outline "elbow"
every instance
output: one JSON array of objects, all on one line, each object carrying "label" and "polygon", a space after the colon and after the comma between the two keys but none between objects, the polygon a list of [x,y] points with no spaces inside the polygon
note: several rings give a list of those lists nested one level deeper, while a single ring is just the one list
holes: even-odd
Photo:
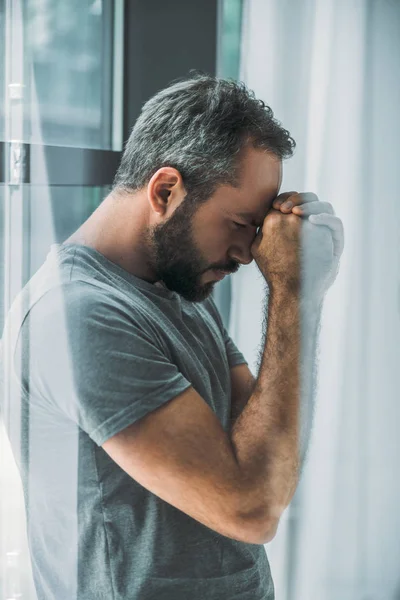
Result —
[{"label": "elbow", "polygon": [[282,514],[289,505],[295,490],[294,486],[283,504],[269,504],[269,506],[260,508],[252,511],[251,516],[248,515],[248,522],[251,523],[251,530],[250,535],[254,541],[251,543],[260,544],[265,544],[271,542],[276,535]]},{"label": "elbow", "polygon": [[271,542],[274,538],[277,532],[280,519],[280,515],[278,518],[264,515],[262,517],[253,515],[253,517],[247,515],[245,527],[242,525],[243,538],[248,543],[257,544],[262,545]]},{"label": "elbow", "polygon": [[272,541],[276,535],[279,523],[279,519],[270,520],[266,522],[260,523],[253,528],[252,535],[252,543],[261,545],[266,544]]},{"label": "elbow", "polygon": [[260,494],[252,491],[239,498],[234,512],[235,516],[235,524],[237,529],[240,533],[244,542],[262,545],[271,542],[276,536],[281,517],[284,511],[288,507],[288,502],[280,503],[275,502],[270,498],[268,503],[260,502]]},{"label": "elbow", "polygon": [[270,523],[264,535],[264,539],[262,543],[265,544],[271,542],[274,538],[277,532],[278,527],[279,523],[279,519],[277,519]]}]

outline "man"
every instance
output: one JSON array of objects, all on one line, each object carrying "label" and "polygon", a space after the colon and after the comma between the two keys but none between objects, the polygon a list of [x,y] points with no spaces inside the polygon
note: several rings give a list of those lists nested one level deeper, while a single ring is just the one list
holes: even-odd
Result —
[{"label": "man", "polygon": [[[330,205],[292,191],[279,195],[283,159],[291,155],[296,144],[269,109],[241,84],[195,73],[159,92],[145,104],[127,143],[112,191],[84,224],[61,245],[53,245],[45,262],[18,297],[8,317],[3,338],[17,381],[13,400],[6,406],[7,424],[21,411],[25,432],[19,465],[23,482],[33,574],[39,600],[188,600],[271,600],[274,589],[264,544],[274,537],[280,516],[294,493],[299,474],[299,455],[304,461],[307,428],[299,432],[300,393],[312,398],[309,376],[313,369],[316,333],[322,298],[341,253],[340,223]],[[264,358],[256,381],[225,328],[211,294],[217,280],[255,259],[270,288],[269,323]],[[300,279],[300,235],[308,222],[308,238],[319,241],[308,289]],[[305,330],[306,343],[300,352],[300,321]],[[17,457],[19,443],[9,427],[10,438]],[[303,384],[296,365],[302,353]],[[296,208],[279,205],[289,196]],[[303,309],[300,300],[300,286],[306,298]],[[324,221],[310,216],[323,212]]]}]

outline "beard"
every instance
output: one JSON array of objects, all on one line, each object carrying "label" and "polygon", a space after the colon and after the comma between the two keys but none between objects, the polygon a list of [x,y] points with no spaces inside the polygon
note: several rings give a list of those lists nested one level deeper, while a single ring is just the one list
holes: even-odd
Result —
[{"label": "beard", "polygon": [[196,202],[188,199],[188,194],[169,219],[164,223],[157,225],[147,232],[149,252],[148,265],[155,274],[158,280],[162,281],[169,290],[177,293],[189,302],[203,302],[212,292],[216,281],[201,284],[200,280],[203,273],[212,268],[204,258],[194,242],[193,231],[193,218],[199,206]]}]

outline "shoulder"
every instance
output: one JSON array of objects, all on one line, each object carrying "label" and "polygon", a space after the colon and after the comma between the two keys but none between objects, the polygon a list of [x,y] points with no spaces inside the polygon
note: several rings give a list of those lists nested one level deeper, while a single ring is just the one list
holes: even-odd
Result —
[{"label": "shoulder", "polygon": [[77,335],[84,336],[86,331],[88,336],[96,330],[111,328],[118,330],[130,330],[138,322],[142,322],[140,307],[133,302],[127,303],[123,295],[117,290],[102,288],[90,282],[75,280],[53,287],[40,297],[36,303],[32,306],[27,316],[26,323],[29,323],[29,329],[40,339],[67,331],[69,336]]}]

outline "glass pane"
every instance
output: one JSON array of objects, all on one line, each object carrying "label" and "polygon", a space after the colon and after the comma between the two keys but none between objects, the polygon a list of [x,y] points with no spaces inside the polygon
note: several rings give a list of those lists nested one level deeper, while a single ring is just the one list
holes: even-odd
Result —
[{"label": "glass pane", "polygon": [[[53,243],[61,243],[71,235],[90,215],[109,193],[111,186],[106,187],[36,186],[23,185],[18,191],[13,189],[10,206],[13,211],[5,220],[5,195],[7,188],[0,185],[0,338],[4,327],[5,305],[5,274],[8,273],[7,305],[11,302],[44,261]],[[6,259],[5,238],[7,232],[9,237],[8,255],[13,259]],[[8,223],[8,230],[6,233],[6,219]]]},{"label": "glass pane", "polygon": [[[242,0],[221,0],[222,14],[221,13],[220,40],[220,66],[218,74],[222,77],[227,78],[238,79],[239,75],[241,37],[242,7]],[[231,300],[231,275],[215,285],[213,292],[213,298],[220,312],[225,328],[229,328]]]},{"label": "glass pane", "polygon": [[228,78],[238,79],[239,73],[240,50],[241,36],[242,10],[242,6],[243,0],[222,0],[222,12],[221,35],[221,77]]},{"label": "glass pane", "polygon": [[[6,232],[6,225],[4,217],[5,186],[0,186],[0,281],[1,293],[0,308],[1,332],[4,326],[4,272],[8,269],[10,279],[19,281],[22,273],[20,288],[24,285],[44,262],[52,243],[61,243],[88,218],[109,192],[109,188],[42,187],[25,186],[13,191],[10,205],[12,209],[18,202],[22,210],[18,211],[8,220],[15,221],[14,228],[10,222],[10,231]],[[26,509],[20,475],[4,424],[3,417],[2,400],[10,393],[7,378],[3,378],[2,361],[0,361],[0,556],[0,597],[6,599],[26,598],[30,600],[36,599],[31,566],[31,560],[27,539]],[[13,413],[13,435],[25,439],[27,434],[22,418]],[[4,237],[7,232],[12,239],[12,258],[9,265],[5,265]],[[12,301],[19,289],[17,285],[13,285]]]},{"label": "glass pane", "polygon": [[112,141],[111,120],[113,87],[112,83],[113,35],[113,0],[70,0],[63,2],[56,0],[23,0],[25,79],[25,112],[24,141],[54,145],[110,149]]},{"label": "glass pane", "polygon": [[[0,597],[6,599],[22,598],[36,599],[33,585],[26,531],[26,524],[22,486],[17,466],[9,444],[9,440],[4,427],[4,423],[7,419],[3,411],[3,401],[7,394],[8,386],[3,375],[3,358],[0,362],[0,549]],[[5,312],[5,282],[6,270],[5,257],[6,213],[5,207],[6,195],[9,191],[6,186],[0,184],[0,338],[3,332]],[[0,352],[3,356],[3,339],[0,339]]]},{"label": "glass pane", "polygon": [[110,188],[104,187],[86,188],[70,186],[31,186],[29,191],[30,199],[30,218],[26,225],[25,239],[29,241],[25,250],[28,262],[28,267],[26,271],[28,279],[34,274],[44,261],[53,243],[62,243],[82,224],[99,205],[109,192]]},{"label": "glass pane", "polygon": [[0,0],[0,140],[5,141],[5,53],[5,0]]},{"label": "glass pane", "polygon": [[4,271],[5,273],[4,264],[4,236],[5,230],[4,213],[4,193],[5,189],[4,185],[0,185],[0,337],[3,329],[4,323]]},{"label": "glass pane", "polygon": [[0,495],[0,539],[2,551],[0,555],[0,586],[1,598],[8,600],[13,600],[18,598],[30,600],[36,600],[37,596],[35,591],[31,567],[31,563],[26,531],[26,514],[24,506],[24,499],[21,481],[3,421],[0,418],[0,489],[5,492]]}]

